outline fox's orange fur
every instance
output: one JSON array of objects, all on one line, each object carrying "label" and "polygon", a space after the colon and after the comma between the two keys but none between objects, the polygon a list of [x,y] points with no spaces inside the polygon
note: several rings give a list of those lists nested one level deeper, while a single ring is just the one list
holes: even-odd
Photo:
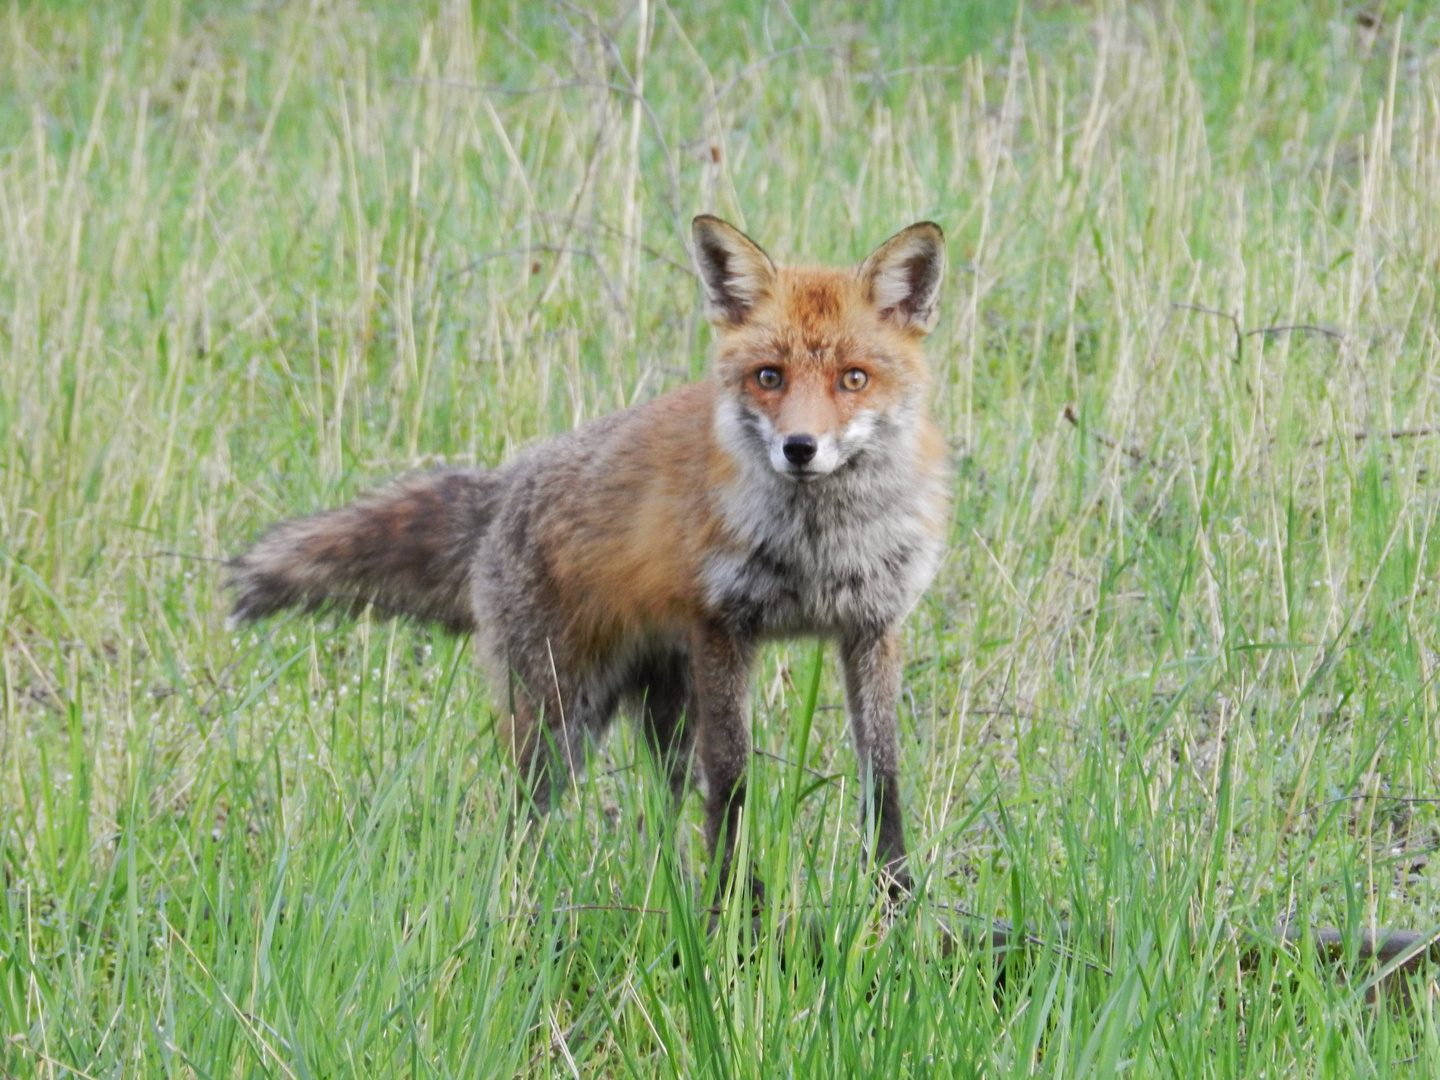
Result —
[{"label": "fox's orange fur", "polygon": [[897,234],[856,270],[777,266],[747,237],[712,217],[695,222],[696,258],[717,340],[711,377],[542,444],[491,471],[446,471],[411,479],[350,507],[280,524],[234,562],[238,617],[255,617],[289,605],[370,604],[474,631],[510,719],[515,754],[532,777],[537,805],[547,806],[554,778],[579,767],[584,737],[601,733],[622,700],[635,703],[652,747],[667,764],[678,796],[694,750],[707,790],[707,831],[727,874],[749,750],[749,668],[758,641],[777,635],[818,634],[838,639],[846,672],[847,700],[880,855],[898,888],[908,884],[896,777],[895,716],[900,688],[899,624],[935,572],[947,523],[945,447],[927,414],[929,380],[920,342],[933,324],[945,256],[939,229],[925,222]]}]

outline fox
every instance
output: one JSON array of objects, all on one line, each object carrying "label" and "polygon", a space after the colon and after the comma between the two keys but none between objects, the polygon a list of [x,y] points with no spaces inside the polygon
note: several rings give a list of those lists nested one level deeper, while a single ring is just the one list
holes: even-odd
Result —
[{"label": "fox", "polygon": [[[810,635],[839,644],[850,732],[858,760],[866,858],[894,898],[911,895],[896,756],[903,622],[938,572],[949,525],[948,447],[929,413],[931,379],[922,346],[937,320],[946,260],[942,230],[925,220],[894,234],[857,267],[780,265],[742,231],[712,215],[692,221],[693,258],[714,340],[706,377],[530,446],[495,468],[442,468],[395,481],[347,506],[275,524],[229,564],[234,623],[255,620],[289,608],[401,615],[472,636],[496,703],[498,726],[536,814],[548,813],[563,784],[580,782],[587,740],[601,739],[621,709],[634,715],[677,808],[692,781],[704,794],[705,844],[723,890],[730,885],[751,749],[751,675],[759,646],[773,639]],[[751,874],[750,894],[762,904],[764,884]]]}]

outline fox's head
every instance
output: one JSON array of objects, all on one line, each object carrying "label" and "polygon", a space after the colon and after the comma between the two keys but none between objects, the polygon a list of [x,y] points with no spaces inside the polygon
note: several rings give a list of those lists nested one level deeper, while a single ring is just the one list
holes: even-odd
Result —
[{"label": "fox's head", "polygon": [[945,261],[943,233],[933,222],[916,223],[892,237],[855,269],[777,266],[755,242],[720,219],[705,214],[693,220],[695,259],[704,288],[707,318],[719,331],[714,367],[722,388],[719,422],[726,442],[736,451],[762,453],[778,475],[800,483],[827,476],[863,455],[905,438],[923,404],[930,382],[919,342],[934,326]]}]

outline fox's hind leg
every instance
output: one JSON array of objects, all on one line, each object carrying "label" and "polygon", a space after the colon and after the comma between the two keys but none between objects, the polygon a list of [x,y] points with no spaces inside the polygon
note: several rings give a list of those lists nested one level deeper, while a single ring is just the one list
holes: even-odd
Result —
[{"label": "fox's hind leg", "polygon": [[694,715],[690,658],[685,650],[673,649],[646,658],[636,667],[630,692],[638,702],[644,736],[657,766],[668,780],[671,791],[673,807],[677,808],[685,793],[690,771],[693,742],[692,719]]},{"label": "fox's hind leg", "polygon": [[[749,692],[753,645],[720,626],[706,626],[695,630],[692,641],[696,707],[694,722],[698,757],[705,784],[706,838],[713,858],[719,860],[719,873],[722,889],[730,883],[737,830],[746,795],[746,772],[750,754]],[[763,901],[763,885],[752,875],[749,888],[752,901],[757,904]]]},{"label": "fox's hind leg", "polygon": [[567,781],[577,780],[584,771],[586,737],[599,737],[612,718],[618,704],[619,692],[602,686],[594,679],[567,677],[569,673],[542,659],[550,654],[548,648],[535,655],[536,650],[512,650],[505,708],[510,716],[509,740],[517,767],[527,783],[536,814],[549,813]]},{"label": "fox's hind leg", "polygon": [[509,682],[508,721],[508,740],[515,765],[529,794],[535,815],[547,814],[551,808],[555,786],[569,774],[566,762],[573,759],[579,747],[563,737],[568,733],[560,727],[561,742],[556,743],[555,733],[545,721],[548,714],[559,707],[552,696],[531,693],[513,674]]}]

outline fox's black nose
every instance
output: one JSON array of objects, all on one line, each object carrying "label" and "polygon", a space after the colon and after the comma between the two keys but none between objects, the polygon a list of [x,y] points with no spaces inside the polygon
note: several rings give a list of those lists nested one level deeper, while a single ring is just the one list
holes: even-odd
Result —
[{"label": "fox's black nose", "polygon": [[808,434],[788,435],[783,442],[783,452],[786,459],[791,463],[798,466],[803,466],[807,464],[814,458],[817,451],[817,442],[814,436]]}]

